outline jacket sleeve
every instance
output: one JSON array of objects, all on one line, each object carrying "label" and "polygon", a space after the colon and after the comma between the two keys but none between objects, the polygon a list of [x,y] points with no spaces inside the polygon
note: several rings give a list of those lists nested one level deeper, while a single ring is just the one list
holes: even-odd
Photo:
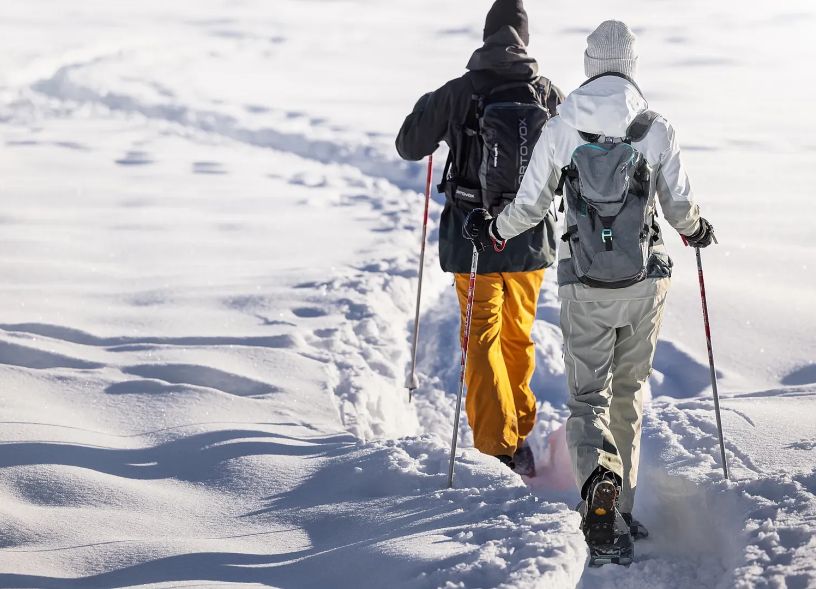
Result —
[{"label": "jacket sleeve", "polygon": [[533,151],[530,163],[525,173],[518,193],[513,201],[507,205],[497,218],[495,228],[502,239],[510,239],[537,225],[544,219],[552,202],[559,178],[559,169],[555,167],[553,155],[552,130],[549,122],[545,127]]},{"label": "jacket sleeve", "polygon": [[450,117],[450,101],[444,87],[436,91],[426,94],[419,99],[412,112],[405,120],[398,134],[396,141],[396,148],[400,156],[405,160],[418,161],[434,152],[446,134]]},{"label": "jacket sleeve", "polygon": [[700,221],[699,206],[695,203],[694,196],[687,174],[681,161],[680,148],[673,127],[666,121],[667,141],[667,146],[661,154],[656,186],[657,194],[663,214],[670,225],[682,235],[691,235],[698,229]]}]

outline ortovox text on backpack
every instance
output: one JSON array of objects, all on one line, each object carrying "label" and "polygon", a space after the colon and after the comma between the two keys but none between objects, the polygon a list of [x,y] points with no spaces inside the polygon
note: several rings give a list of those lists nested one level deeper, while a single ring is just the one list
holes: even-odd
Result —
[{"label": "ortovox text on backpack", "polygon": [[[541,99],[542,93],[538,83],[515,82],[496,86],[487,95],[474,98],[477,102],[478,131],[482,148],[482,155],[479,177],[482,193],[482,204],[495,216],[515,197],[530,161],[534,147],[539,138],[544,126],[551,115]],[[548,95],[546,89],[542,95]]]}]

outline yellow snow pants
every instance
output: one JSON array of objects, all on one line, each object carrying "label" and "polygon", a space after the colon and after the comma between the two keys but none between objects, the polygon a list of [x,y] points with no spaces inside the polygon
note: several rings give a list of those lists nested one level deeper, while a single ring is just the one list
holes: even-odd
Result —
[{"label": "yellow snow pants", "polygon": [[[467,389],[466,410],[468,421],[473,431],[475,448],[486,454],[512,456],[533,428],[536,415],[536,401],[529,384],[535,368],[535,352],[531,334],[544,273],[544,269],[536,271],[482,274],[477,276],[465,379]],[[455,281],[461,312],[460,338],[464,332],[469,274],[455,274]]]}]

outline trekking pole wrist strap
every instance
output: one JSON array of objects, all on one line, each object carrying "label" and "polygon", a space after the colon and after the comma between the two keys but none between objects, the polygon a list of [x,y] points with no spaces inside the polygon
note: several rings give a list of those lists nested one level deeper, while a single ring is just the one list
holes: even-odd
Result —
[{"label": "trekking pole wrist strap", "polygon": [[499,233],[496,226],[497,220],[498,219],[494,218],[490,222],[488,229],[488,233],[492,241],[493,245],[493,249],[498,253],[502,252],[506,246],[507,240],[503,239]]}]

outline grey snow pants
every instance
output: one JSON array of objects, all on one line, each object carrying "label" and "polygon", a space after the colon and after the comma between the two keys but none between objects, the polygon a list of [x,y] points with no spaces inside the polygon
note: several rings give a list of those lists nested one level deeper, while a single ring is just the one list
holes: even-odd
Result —
[{"label": "grey snow pants", "polygon": [[577,285],[564,285],[558,290],[562,300],[561,321],[569,395],[568,406],[570,413],[566,426],[566,435],[574,474],[579,490],[600,464],[622,478],[620,511],[632,513],[639,462],[644,387],[650,373],[670,279],[647,279],[633,286],[620,289],[600,289]]}]

